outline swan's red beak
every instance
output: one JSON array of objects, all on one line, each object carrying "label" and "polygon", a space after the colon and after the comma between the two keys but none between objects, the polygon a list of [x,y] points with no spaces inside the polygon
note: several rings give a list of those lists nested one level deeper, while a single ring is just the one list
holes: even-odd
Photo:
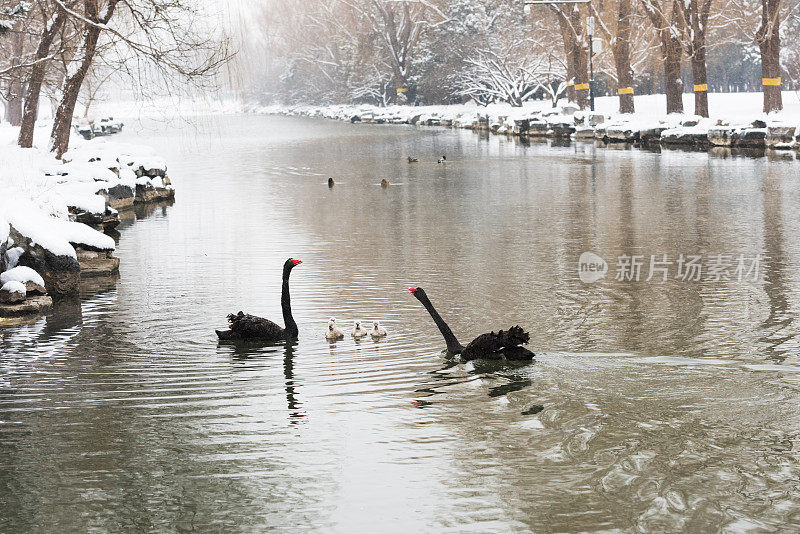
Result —
[{"label": "swan's red beak", "polygon": [[292,259],[292,263],[293,261],[294,265],[298,265],[302,263],[302,261],[298,259]]},{"label": "swan's red beak", "polygon": [[408,290],[412,293],[413,293],[418,289],[414,287],[413,287],[409,287]]}]

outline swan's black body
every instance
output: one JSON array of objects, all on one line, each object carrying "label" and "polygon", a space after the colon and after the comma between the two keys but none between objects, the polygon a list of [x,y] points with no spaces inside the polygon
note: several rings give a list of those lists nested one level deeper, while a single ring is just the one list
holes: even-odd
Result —
[{"label": "swan's black body", "polygon": [[467,360],[481,359],[525,361],[532,360],[536,355],[520,345],[529,343],[530,336],[518,325],[495,333],[494,331],[480,335],[465,347],[460,344],[448,326],[435,309],[422,288],[409,289],[428,311],[442,334],[444,338],[449,352],[460,355],[462,359]]},{"label": "swan's black body", "polygon": [[268,342],[280,341],[296,339],[298,335],[298,328],[292,316],[289,289],[289,278],[292,268],[303,262],[290,258],[285,263],[283,269],[283,279],[281,301],[285,329],[267,319],[247,314],[241,311],[227,315],[230,329],[216,332],[220,340],[246,340]]}]

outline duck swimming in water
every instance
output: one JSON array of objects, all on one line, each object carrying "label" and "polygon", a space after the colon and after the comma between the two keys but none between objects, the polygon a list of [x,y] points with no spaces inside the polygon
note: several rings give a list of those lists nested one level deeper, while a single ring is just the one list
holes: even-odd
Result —
[{"label": "duck swimming in water", "polygon": [[447,160],[445,155],[442,155],[441,158],[438,159],[437,163],[441,164],[446,163]]},{"label": "duck swimming in water", "polygon": [[384,179],[382,179],[381,183],[381,187],[384,188],[385,188],[389,187],[390,183],[388,180]]},{"label": "duck swimming in water", "polygon": [[354,327],[351,333],[352,337],[358,339],[368,336],[368,331],[361,326],[361,321],[356,320],[354,323]]},{"label": "duck swimming in water", "polygon": [[329,177],[328,182],[327,181],[328,185],[329,188],[333,188],[335,183],[333,178],[331,177]]},{"label": "duck swimming in water", "polygon": [[410,155],[407,159],[409,164],[410,163],[414,163],[419,161],[419,159],[414,157],[410,157]]}]

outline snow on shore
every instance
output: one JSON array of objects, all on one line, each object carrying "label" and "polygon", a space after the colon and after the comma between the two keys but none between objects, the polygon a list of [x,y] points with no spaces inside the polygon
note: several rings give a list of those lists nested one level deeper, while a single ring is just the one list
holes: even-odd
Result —
[{"label": "snow on shore", "polygon": [[[758,145],[758,128],[777,128],[772,140],[768,140],[769,132],[764,131],[760,141],[772,148],[800,148],[800,94],[792,91],[783,91],[784,108],[783,112],[766,115],[761,111],[762,93],[711,93],[708,100],[712,118],[704,119],[690,114],[694,106],[692,93],[683,94],[685,114],[666,115],[665,110],[665,94],[635,96],[636,114],[617,114],[618,98],[609,96],[596,98],[596,112],[577,111],[562,99],[556,109],[547,101],[528,101],[521,107],[512,107],[507,104],[494,104],[484,107],[472,103],[452,105],[420,106],[392,106],[384,108],[368,105],[298,106],[245,106],[245,110],[252,113],[296,115],[369,122],[439,125],[489,130],[498,133],[520,133],[517,121],[541,122],[540,129],[533,128],[533,134],[590,138],[638,141],[641,135],[651,136],[660,142],[679,144],[715,144],[719,141],[725,146],[735,146],[738,141],[744,147],[746,130],[751,130],[746,141]],[[716,127],[724,127],[722,134],[715,135],[711,132]],[[730,135],[734,136],[734,145],[728,142]],[[613,132],[609,137],[605,131]]]},{"label": "snow on shore", "polygon": [[[113,142],[103,138],[87,141],[73,134],[71,148],[59,161],[49,151],[38,148],[24,149],[16,145],[18,129],[3,124],[0,128],[0,243],[0,270],[13,268],[27,247],[39,246],[57,256],[79,259],[76,248],[109,252],[115,249],[115,240],[96,228],[102,229],[108,219],[116,216],[116,210],[109,206],[110,192],[132,204],[140,186],[150,190],[156,186],[171,192],[171,187],[165,185],[166,163],[149,147]],[[13,236],[24,239],[25,243],[15,243]],[[147,180],[147,185],[136,186],[143,178]],[[93,227],[76,220],[90,220]]]}]

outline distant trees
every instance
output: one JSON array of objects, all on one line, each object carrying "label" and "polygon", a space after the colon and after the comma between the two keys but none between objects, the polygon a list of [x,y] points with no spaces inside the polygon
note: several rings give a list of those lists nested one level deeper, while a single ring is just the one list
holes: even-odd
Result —
[{"label": "distant trees", "polygon": [[[266,0],[259,24],[267,29],[264,66],[253,73],[260,98],[290,102],[369,102],[382,105],[405,102],[446,103],[472,99],[478,102],[506,101],[516,105],[529,98],[558,98],[565,90],[568,99],[582,108],[588,107],[589,51],[586,21],[591,15],[597,22],[594,36],[605,45],[594,57],[597,94],[617,93],[620,113],[633,113],[636,92],[666,92],[668,113],[683,113],[683,91],[694,90],[694,114],[709,116],[708,91],[764,88],[765,112],[780,109],[781,72],[800,82],[800,48],[795,39],[781,43],[781,34],[790,27],[800,30],[797,7],[800,0],[594,0],[591,4],[536,6],[525,16],[520,0],[309,0],[300,4],[292,0]],[[762,68],[761,80],[753,79],[754,68]]]},{"label": "distant trees", "polygon": [[88,102],[96,97],[97,79],[87,85],[87,76],[102,63],[106,71],[101,80],[113,73],[129,75],[145,92],[148,84],[177,87],[188,82],[195,85],[213,81],[219,67],[230,58],[227,39],[218,28],[204,20],[205,12],[191,0],[37,0],[33,2],[8,3],[0,0],[0,39],[0,46],[10,48],[9,65],[0,71],[6,86],[7,118],[20,125],[19,145],[25,147],[32,146],[34,126],[38,113],[40,95],[49,75],[59,103],[55,113],[49,146],[59,158],[67,150],[77,101],[83,90],[88,90]]},{"label": "distant trees", "polygon": [[427,29],[443,23],[447,20],[445,15],[429,0],[339,0],[345,5],[368,20],[373,31],[384,52],[384,57],[391,70],[399,103],[405,103],[413,72],[414,54],[422,33]]},{"label": "distant trees", "polygon": [[[540,27],[542,21],[528,22],[516,6],[497,2],[493,5],[474,3],[470,21],[472,32],[460,27],[458,50],[459,64],[454,73],[447,74],[453,82],[454,94],[468,97],[480,103],[505,102],[517,107],[535,94],[553,96],[562,94],[566,85],[558,91],[559,82],[563,81],[566,74],[564,62],[555,42],[558,34]],[[532,38],[534,34],[547,35],[550,39]],[[508,31],[512,27],[521,31]]]},{"label": "distant trees", "polygon": [[23,1],[15,1],[4,5],[0,4],[0,36],[7,36],[7,42],[4,50],[9,60],[9,65],[4,69],[0,73],[6,80],[6,88],[2,95],[5,105],[5,117],[13,125],[18,126],[21,120],[22,112],[22,101],[23,83],[20,74],[24,57],[25,35],[22,26],[25,19],[31,8],[31,4]]},{"label": "distant trees", "polygon": [[[556,100],[563,94],[581,108],[589,106],[589,49],[587,17],[596,19],[594,37],[604,46],[595,48],[595,94],[618,94],[620,113],[634,112],[634,93],[665,92],[668,113],[683,112],[683,92],[693,88],[696,115],[708,116],[708,91],[763,89],[765,112],[782,109],[781,88],[800,81],[800,40],[785,38],[800,31],[799,0],[594,0],[591,4],[536,6],[526,15],[518,0],[264,0],[252,20],[245,20],[249,61],[240,67],[251,75],[251,94],[267,100],[328,103],[433,103],[506,101],[518,106],[531,97]],[[107,76],[113,84],[119,75],[129,75],[132,87],[146,87],[152,78],[165,87],[212,83],[219,67],[230,57],[225,38],[204,16],[204,3],[191,0],[0,0],[0,98],[4,103],[4,119],[21,126],[19,144],[30,147],[41,93],[58,101],[50,145],[58,155],[67,149],[71,122],[79,100],[90,106]]]}]

